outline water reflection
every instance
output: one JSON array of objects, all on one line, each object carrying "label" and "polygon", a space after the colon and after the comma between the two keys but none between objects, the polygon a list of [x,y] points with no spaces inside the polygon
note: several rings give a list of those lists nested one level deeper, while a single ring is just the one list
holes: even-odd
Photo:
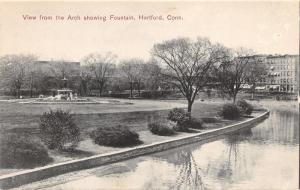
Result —
[{"label": "water reflection", "polygon": [[221,137],[221,139],[205,144],[196,144],[159,154],[154,155],[175,165],[177,170],[176,183],[169,187],[171,189],[223,189],[232,188],[243,189],[250,186],[255,189],[268,188],[296,188],[298,184],[298,171],[299,165],[298,161],[299,135],[299,115],[295,112],[273,110],[269,118],[255,128],[239,131],[236,133]]},{"label": "water reflection", "polygon": [[[219,167],[219,171],[217,174],[218,177],[221,178],[228,180],[232,180],[233,175],[237,170],[242,171],[243,171],[243,174],[247,173],[247,169],[244,169],[247,165],[246,163],[241,163],[247,160],[243,159],[243,155],[241,155],[239,146],[241,142],[245,141],[249,141],[250,138],[253,134],[251,129],[247,129],[238,132],[234,134],[230,135],[227,136],[224,141],[227,145],[224,152],[225,158],[227,157],[227,159],[222,158],[223,162],[221,162],[221,166]],[[244,168],[238,168],[239,166]],[[242,162],[239,164],[238,161]],[[242,177],[241,174],[240,177]]]},{"label": "water reflection", "polygon": [[299,113],[286,111],[274,110],[275,111],[271,111],[270,116],[268,120],[266,120],[265,125],[261,126],[258,128],[254,128],[253,132],[255,137],[251,140],[254,142],[261,143],[261,142],[270,143],[276,143],[290,145],[298,145],[299,141]]},{"label": "water reflection", "polygon": [[180,156],[183,161],[178,167],[177,170],[178,170],[176,178],[176,183],[170,188],[173,189],[206,189],[205,187],[201,176],[203,172],[201,170],[197,164],[191,151],[180,151]]}]

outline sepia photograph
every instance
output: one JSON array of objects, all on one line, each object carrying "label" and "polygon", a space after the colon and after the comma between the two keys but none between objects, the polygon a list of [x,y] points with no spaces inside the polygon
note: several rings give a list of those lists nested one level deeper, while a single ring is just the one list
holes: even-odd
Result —
[{"label": "sepia photograph", "polygon": [[16,1],[0,0],[0,189],[29,190],[161,190],[295,190],[299,189],[299,107],[300,101],[299,90],[299,0],[264,1],[224,0],[169,1],[106,1],[96,0],[90,1],[76,0],[54,1]]}]

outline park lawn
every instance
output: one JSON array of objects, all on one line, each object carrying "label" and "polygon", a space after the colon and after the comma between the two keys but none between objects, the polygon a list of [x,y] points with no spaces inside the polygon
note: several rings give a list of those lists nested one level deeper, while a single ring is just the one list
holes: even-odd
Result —
[{"label": "park lawn", "polygon": [[[85,105],[81,106],[77,105],[53,105],[56,107],[45,107],[44,105],[34,104],[36,105],[14,103],[0,102],[0,131],[2,135],[9,133],[24,133],[35,136],[39,134],[39,117],[44,112],[54,108],[56,109],[60,106],[65,110],[69,110],[73,115],[77,125],[79,126],[84,137],[90,131],[98,127],[108,127],[119,124],[128,125],[132,130],[138,131],[147,130],[147,123],[150,121],[166,120],[168,112],[168,110],[146,111],[135,111],[134,107],[130,107],[126,105],[122,105],[128,108],[129,112],[125,112],[121,110],[123,112],[118,112],[120,105],[110,105],[110,107],[115,107],[115,113],[102,113],[109,105],[88,105],[90,106]],[[218,115],[218,112],[221,108],[222,104],[219,102],[196,102],[193,107],[192,115],[197,118],[210,117],[214,117]],[[185,101],[180,100],[181,104]],[[96,112],[98,107],[98,113]]]},{"label": "park lawn", "polygon": [[[169,110],[145,111],[106,113],[95,113],[93,108],[93,112],[88,114],[74,113],[73,115],[75,122],[79,127],[81,132],[81,141],[76,151],[74,152],[64,152],[53,150],[49,150],[49,154],[53,158],[55,163],[81,158],[97,154],[105,153],[122,149],[120,148],[116,148],[100,146],[93,143],[89,136],[89,132],[99,127],[109,127],[121,124],[126,125],[131,129],[139,133],[140,137],[144,144],[148,144],[172,138],[173,137],[163,137],[151,134],[147,128],[147,124],[152,121],[166,121]],[[13,103],[8,105],[11,113],[13,109],[19,110],[14,114],[8,114],[2,110],[6,108],[1,107],[0,118],[0,134],[5,135],[9,133],[16,133],[20,135],[27,135],[31,138],[38,140],[40,140],[39,135],[39,118],[42,113],[38,114],[32,114],[38,111],[31,112],[31,110],[44,105],[35,105],[31,107],[27,104],[24,108],[19,104]],[[194,102],[192,113],[193,117],[204,118],[216,117],[223,104],[219,102]],[[219,119],[215,122],[211,123],[206,123],[205,125],[208,129],[221,127],[227,125],[237,122],[238,121],[232,121]],[[0,175],[16,171],[17,170],[0,170]],[[176,133],[175,136],[183,136],[189,134],[183,133]],[[3,102],[0,102],[0,106],[4,106]],[[79,108],[76,104],[76,109],[80,109]],[[179,100],[179,101],[183,102],[185,101]]]}]

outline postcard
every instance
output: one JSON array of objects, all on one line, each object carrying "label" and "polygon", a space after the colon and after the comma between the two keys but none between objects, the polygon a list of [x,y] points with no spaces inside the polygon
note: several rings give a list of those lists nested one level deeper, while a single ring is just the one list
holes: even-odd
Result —
[{"label": "postcard", "polygon": [[27,1],[0,1],[0,189],[76,189],[80,190],[125,189],[256,189],[299,189],[299,1],[229,1]]}]

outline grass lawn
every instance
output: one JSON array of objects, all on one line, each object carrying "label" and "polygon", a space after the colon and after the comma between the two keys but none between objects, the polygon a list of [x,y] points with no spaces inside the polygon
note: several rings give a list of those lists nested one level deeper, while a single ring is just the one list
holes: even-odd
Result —
[{"label": "grass lawn", "polygon": [[[89,132],[99,127],[108,127],[120,124],[129,126],[131,130],[138,132],[142,141],[147,144],[167,139],[173,137],[162,137],[151,134],[147,128],[147,124],[151,121],[166,120],[169,110],[156,110],[159,109],[168,109],[177,105],[181,105],[186,102],[181,100],[173,101],[165,101],[163,102],[155,101],[129,100],[135,103],[128,105],[96,105],[51,105],[47,106],[38,104],[25,104],[6,102],[0,102],[0,137],[9,133],[16,133],[20,135],[24,134],[28,135],[32,138],[39,140],[39,118],[42,113],[50,108],[70,110],[74,117],[76,124],[80,127],[81,133],[81,142],[76,152],[61,152],[53,150],[49,150],[50,156],[54,158],[54,163],[75,159],[121,149],[119,148],[115,148],[99,146],[93,143],[89,136]],[[222,106],[222,102],[204,102],[198,101],[194,103],[193,107],[192,116],[199,118],[209,118],[217,116]],[[221,120],[220,119],[213,123],[205,123],[206,128],[212,128],[221,127],[238,121]],[[0,175],[11,172],[16,170],[0,170]],[[185,133],[178,133],[174,135],[179,136],[186,135]],[[105,111],[110,112],[114,111],[114,113],[105,113]],[[129,112],[125,112],[126,108]],[[155,111],[148,111],[152,109]]]},{"label": "grass lawn", "polygon": [[[164,120],[167,118],[168,110],[144,111],[134,111],[135,109],[139,110],[142,105],[123,105],[122,112],[118,112],[120,105],[97,105],[99,104],[91,105],[52,105],[48,106],[36,104],[22,104],[16,103],[0,102],[0,129],[1,135],[5,135],[7,133],[25,133],[30,135],[37,136],[39,132],[39,118],[42,113],[51,109],[56,109],[60,108],[66,110],[70,110],[76,121],[76,123],[80,128],[84,138],[88,132],[100,126],[105,127],[119,124],[128,125],[132,130],[139,131],[147,130],[147,123],[150,121]],[[192,116],[199,118],[212,117],[217,116],[217,114],[221,107],[221,102],[195,102],[193,106]],[[116,113],[102,113],[106,111],[112,111],[112,107]],[[129,112],[124,112],[126,106]],[[180,101],[180,103],[184,103],[184,101]]]}]

